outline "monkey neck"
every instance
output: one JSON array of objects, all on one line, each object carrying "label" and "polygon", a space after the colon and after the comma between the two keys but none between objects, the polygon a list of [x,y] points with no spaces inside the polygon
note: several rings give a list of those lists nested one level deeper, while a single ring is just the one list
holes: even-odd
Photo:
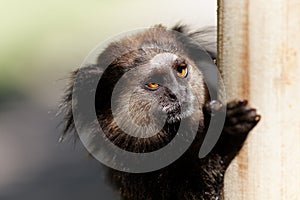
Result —
[{"label": "monkey neck", "polygon": [[[141,153],[152,152],[160,149],[171,142],[175,136],[179,128],[180,122],[172,123],[173,124],[166,123],[162,129],[158,133],[153,136],[146,138],[140,138],[132,136],[126,133],[122,130],[119,127],[115,122],[111,113],[106,113],[103,117],[98,118],[99,123],[103,131],[108,139],[115,145],[124,150],[137,153]],[[105,117],[105,120],[101,120],[101,119]]]}]

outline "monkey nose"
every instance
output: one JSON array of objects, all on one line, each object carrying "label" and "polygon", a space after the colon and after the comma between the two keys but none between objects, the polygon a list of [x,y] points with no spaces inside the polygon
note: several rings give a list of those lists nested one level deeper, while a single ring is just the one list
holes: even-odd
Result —
[{"label": "monkey nose", "polygon": [[169,96],[169,100],[173,102],[175,102],[177,99],[176,95],[172,93],[170,93]]}]

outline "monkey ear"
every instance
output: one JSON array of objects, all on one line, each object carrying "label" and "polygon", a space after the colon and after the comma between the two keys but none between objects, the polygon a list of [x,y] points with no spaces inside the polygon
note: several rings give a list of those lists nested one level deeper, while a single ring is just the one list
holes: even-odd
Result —
[{"label": "monkey ear", "polygon": [[176,24],[172,29],[172,30],[177,31],[196,41],[197,43],[201,45],[202,48],[204,48],[214,61],[217,57],[217,27],[213,26],[210,26],[202,28],[192,32],[190,32],[188,27],[186,25]]},{"label": "monkey ear", "polygon": [[[102,70],[98,65],[89,65],[85,67],[83,67],[72,72],[71,74],[69,83],[61,101],[61,103],[59,107],[59,114],[63,114],[63,121],[60,123],[64,124],[64,127],[62,135],[59,140],[62,141],[67,133],[73,133],[77,136],[74,122],[72,106],[73,106],[73,98],[74,86],[75,82],[82,81],[84,81],[84,84],[89,84],[89,81],[94,80],[98,77],[101,77],[103,71]],[[91,91],[84,91],[87,92],[93,92]]]}]

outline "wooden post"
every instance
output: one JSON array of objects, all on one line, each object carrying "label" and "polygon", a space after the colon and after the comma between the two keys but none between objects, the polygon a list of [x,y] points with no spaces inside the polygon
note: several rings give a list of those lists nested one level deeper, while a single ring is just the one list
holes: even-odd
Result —
[{"label": "wooden post", "polygon": [[257,108],[262,117],[261,121],[250,134],[241,152],[228,169],[225,179],[225,199],[232,200],[275,200],[279,199],[294,200],[300,200],[300,0],[271,0],[267,1],[257,0],[218,0],[219,52],[219,62],[227,91],[227,99],[242,98],[248,99],[251,105]]}]

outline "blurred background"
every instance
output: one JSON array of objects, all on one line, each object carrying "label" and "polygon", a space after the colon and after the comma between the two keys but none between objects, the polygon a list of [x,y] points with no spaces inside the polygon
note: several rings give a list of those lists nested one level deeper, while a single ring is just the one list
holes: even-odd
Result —
[{"label": "blurred background", "polygon": [[80,66],[86,56],[96,45],[110,37],[119,33],[137,28],[147,27],[160,23],[170,26],[180,22],[197,27],[216,25],[216,1],[194,0],[179,1],[175,0],[154,0],[150,1],[142,0],[91,0],[85,1],[67,0],[63,1],[55,0],[30,0],[24,1],[16,0],[1,1],[0,6],[0,136],[0,200],[15,199],[29,200],[41,199],[45,200],[88,199],[118,199],[116,195],[105,181],[104,173],[98,162],[90,158],[80,141],[75,144],[71,136],[62,143],[58,143],[62,127],[59,126],[62,116],[55,116],[60,99],[66,86],[68,76],[71,71]]}]

